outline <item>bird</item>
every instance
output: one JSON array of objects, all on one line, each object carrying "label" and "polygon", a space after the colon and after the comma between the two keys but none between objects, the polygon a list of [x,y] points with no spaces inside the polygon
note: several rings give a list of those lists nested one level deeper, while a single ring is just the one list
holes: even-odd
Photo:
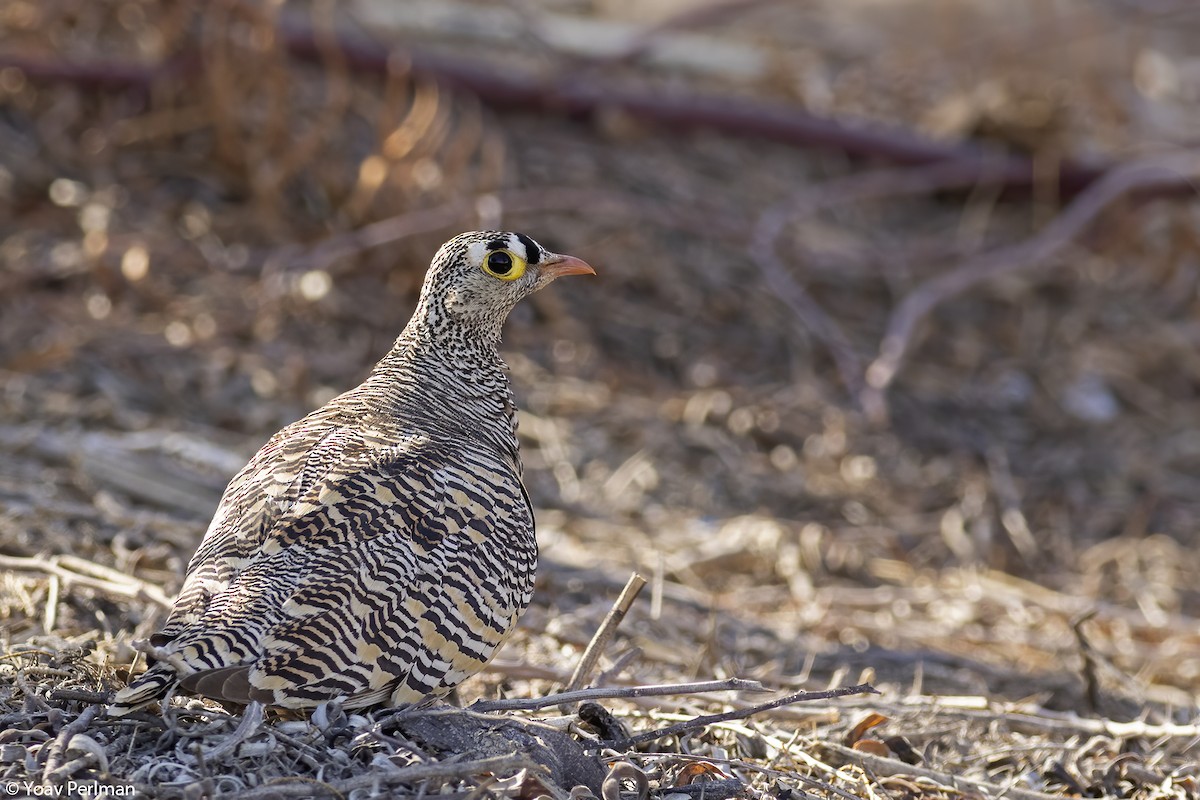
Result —
[{"label": "bird", "polygon": [[441,697],[482,668],[510,635],[532,596],[537,559],[533,508],[523,484],[514,395],[498,346],[504,321],[519,301],[563,275],[596,274],[587,261],[549,251],[521,232],[477,231],[456,235],[438,249],[427,272],[413,316],[389,350],[362,383],[275,434],[231,480],[187,570],[182,588],[163,626],[147,643],[153,664],[112,697],[107,713],[117,718],[161,700],[173,689],[228,703],[300,710],[339,700],[348,709],[380,705],[400,706]]}]

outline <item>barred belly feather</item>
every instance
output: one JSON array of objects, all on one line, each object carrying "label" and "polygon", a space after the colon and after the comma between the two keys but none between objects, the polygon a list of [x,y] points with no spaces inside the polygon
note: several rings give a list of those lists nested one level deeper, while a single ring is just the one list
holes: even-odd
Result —
[{"label": "barred belly feather", "polygon": [[[440,249],[431,267],[415,314],[394,346],[363,384],[276,434],[232,480],[190,565],[182,590],[161,631],[150,638],[158,660],[116,696],[108,711],[118,716],[161,698],[172,686],[219,700],[300,709],[338,698],[351,708],[383,703],[401,704],[444,694],[482,668],[511,633],[531,598],[537,559],[533,513],[522,483],[513,399],[505,368],[496,350],[502,324],[515,303],[560,275],[592,272],[581,260],[551,254],[523,235],[479,231],[454,238]],[[522,275],[507,281],[499,266],[520,262]]]}]

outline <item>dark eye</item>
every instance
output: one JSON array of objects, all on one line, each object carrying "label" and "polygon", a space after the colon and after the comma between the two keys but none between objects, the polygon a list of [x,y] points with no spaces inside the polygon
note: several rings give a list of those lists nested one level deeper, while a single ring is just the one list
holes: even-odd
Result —
[{"label": "dark eye", "polygon": [[521,256],[507,250],[497,249],[487,253],[481,266],[482,270],[487,274],[502,281],[509,282],[520,280],[526,271],[526,263]]},{"label": "dark eye", "polygon": [[506,251],[497,251],[489,254],[487,258],[487,265],[490,271],[497,275],[504,275],[511,271],[514,265],[511,257]]}]

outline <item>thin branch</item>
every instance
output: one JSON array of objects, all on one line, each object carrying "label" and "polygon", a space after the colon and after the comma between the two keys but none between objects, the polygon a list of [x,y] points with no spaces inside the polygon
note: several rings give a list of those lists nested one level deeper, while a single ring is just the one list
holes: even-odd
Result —
[{"label": "thin branch", "polygon": [[730,678],[730,679],[678,684],[658,684],[629,687],[598,687],[560,692],[540,698],[526,699],[507,699],[488,701],[478,701],[470,706],[471,711],[481,713],[498,711],[535,710],[550,706],[612,698],[632,698],[656,696],[674,696],[723,691],[763,692],[768,690],[758,681]]},{"label": "thin branch", "polygon": [[[394,785],[399,783],[452,778],[463,780],[486,774],[499,775],[513,773],[525,769],[541,774],[546,773],[546,766],[535,763],[526,753],[514,753],[466,761],[456,761],[448,760],[435,763],[414,765],[387,772],[385,783]],[[378,773],[372,773],[356,776],[333,784],[335,789],[347,793],[355,789],[374,786]]]},{"label": "thin branch", "polygon": [[781,302],[787,305],[800,323],[826,347],[834,361],[843,384],[871,419],[881,420],[887,415],[883,396],[863,380],[863,362],[844,332],[795,278],[778,253],[778,240],[787,226],[825,209],[889,197],[924,194],[993,184],[1003,178],[1004,157],[997,155],[979,164],[954,160],[927,166],[872,171],[807,188],[761,213],[751,235],[748,250],[769,288]]},{"label": "thin branch", "polygon": [[[899,128],[857,126],[810,114],[788,103],[675,91],[668,93],[626,85],[592,75],[586,80],[516,70],[480,60],[403,48],[392,48],[362,35],[343,31],[341,42],[351,69],[383,75],[398,56],[415,74],[427,77],[452,88],[471,92],[493,108],[547,112],[576,117],[604,109],[619,110],[643,121],[681,129],[709,128],[735,135],[769,139],[789,144],[841,150],[851,155],[884,158],[900,164],[926,164],[952,160],[980,168],[990,160],[976,146],[939,144]],[[282,22],[281,34],[289,51],[296,57],[319,61],[319,55],[310,26],[294,19]],[[1013,155],[1004,162],[1005,183],[1026,189],[1034,184],[1034,171],[1030,160]],[[1072,193],[1096,178],[1099,169],[1068,164],[1062,170],[1063,192]]]},{"label": "thin branch", "polygon": [[15,571],[37,572],[58,577],[69,587],[73,584],[90,588],[113,596],[150,601],[164,608],[169,608],[173,605],[171,600],[161,588],[132,576],[121,574],[104,567],[87,562],[92,571],[106,574],[104,578],[94,577],[66,568],[62,562],[67,562],[76,569],[84,559],[71,556],[54,557],[47,559],[32,557],[0,556],[0,568]]},{"label": "thin branch", "polygon": [[56,574],[49,577],[42,625],[43,631],[48,633],[53,631],[56,627],[62,581]]},{"label": "thin branch", "polygon": [[633,572],[617,599],[588,644],[565,687],[565,691],[569,692],[581,688],[590,677],[609,642],[638,595],[647,582],[640,574]]},{"label": "thin branch", "polygon": [[264,720],[265,706],[259,701],[251,701],[243,711],[241,720],[233,732],[220,742],[209,749],[201,749],[198,756],[207,761],[217,762],[229,755],[244,741],[255,734],[262,725]]},{"label": "thin branch", "polygon": [[1092,645],[1083,629],[1083,624],[1094,618],[1098,613],[1096,609],[1090,609],[1071,620],[1070,624],[1078,645],[1082,659],[1081,672],[1085,688],[1085,695],[1088,705],[1088,710],[1096,715],[1100,710],[1102,696],[1098,673],[1098,663],[1099,656]]},{"label": "thin branch", "polygon": [[1200,724],[1188,723],[1152,723],[1141,720],[1122,722],[1107,719],[1082,717],[1073,712],[1060,712],[1043,709],[1014,711],[1006,710],[1003,703],[993,703],[983,697],[962,697],[954,698],[924,695],[905,698],[901,700],[871,700],[869,704],[848,702],[846,708],[866,707],[884,713],[898,715],[911,713],[915,707],[927,711],[937,716],[996,724],[1001,723],[1015,732],[1028,735],[1041,734],[1053,734],[1065,739],[1074,736],[1104,736],[1116,739],[1146,738],[1151,739],[1200,738]]},{"label": "thin branch", "polygon": [[87,730],[92,722],[102,709],[98,704],[85,709],[72,721],[63,726],[54,740],[46,748],[46,756],[43,769],[43,787],[53,788],[50,778],[60,768],[72,737]]},{"label": "thin branch", "polygon": [[86,89],[111,91],[121,90],[148,91],[155,83],[178,77],[191,79],[198,73],[201,63],[197,53],[180,53],[158,62],[149,63],[123,59],[94,59],[79,61],[43,57],[7,52],[0,55],[0,68],[16,68],[27,80],[46,83],[66,83]]},{"label": "thin branch", "polygon": [[876,392],[884,392],[895,378],[911,343],[916,326],[938,304],[983,282],[999,276],[1036,266],[1058,254],[1093,224],[1103,211],[1120,198],[1158,196],[1182,186],[1195,193],[1194,182],[1200,172],[1200,152],[1190,151],[1170,156],[1149,158],[1118,167],[1087,188],[1057,217],[1032,238],[1018,244],[984,253],[954,270],[924,282],[906,296],[890,316],[878,355],[866,372],[867,387]]},{"label": "thin branch", "polygon": [[536,764],[526,755],[518,753],[466,761],[448,760],[436,763],[414,765],[386,771],[376,770],[339,781],[325,783],[303,778],[273,780],[259,787],[238,793],[239,800],[256,800],[260,798],[313,796],[315,786],[325,787],[333,793],[343,796],[360,789],[380,790],[386,787],[434,779],[450,779],[467,780],[483,774],[509,774],[524,769],[542,772],[545,768]]},{"label": "thin branch", "polygon": [[797,320],[825,346],[833,360],[844,385],[851,396],[861,396],[863,387],[861,360],[844,332],[798,281],[794,279],[776,251],[775,244],[788,218],[778,210],[762,215],[750,242],[750,255],[757,264],[767,285],[778,299],[788,306]]},{"label": "thin branch", "polygon": [[681,786],[673,786],[662,791],[662,796],[673,795],[683,795],[700,800],[727,800],[734,797],[743,796],[747,788],[747,784],[738,778],[707,780]]},{"label": "thin branch", "polygon": [[101,704],[108,703],[111,699],[113,692],[102,692],[71,688],[57,688],[50,691],[49,698],[54,701],[72,701],[90,704]]},{"label": "thin branch", "polygon": [[897,759],[876,755],[827,741],[822,741],[819,746],[836,753],[848,762],[862,765],[878,776],[898,775],[925,778],[945,786],[978,794],[984,797],[1003,797],[1015,800],[1051,800],[1062,796],[1007,785],[1003,786],[966,778],[956,774],[937,771],[906,763]]},{"label": "thin branch", "polygon": [[[931,141],[906,130],[877,125],[866,126],[813,115],[789,103],[678,91],[665,92],[635,87],[593,74],[582,80],[566,72],[522,72],[507,65],[380,43],[360,33],[341,29],[332,40],[294,13],[280,22],[280,38],[293,57],[324,64],[333,41],[344,56],[346,68],[353,72],[385,76],[399,64],[405,64],[414,76],[428,78],[450,88],[470,92],[492,108],[536,111],[576,117],[614,108],[642,121],[679,129],[711,128],[729,135],[767,139],[795,146],[837,150],[852,156],[887,160],[900,165],[926,165],[954,161],[978,180],[987,174],[1005,189],[1028,190],[1039,179],[1030,158],[1009,154],[998,160],[973,144],[949,144]],[[197,54],[184,52],[156,64],[114,60],[77,62],[0,53],[0,68],[17,67],[32,81],[69,83],[98,90],[145,90],[160,80],[196,78],[202,62]],[[1073,197],[1110,169],[1109,164],[1064,162],[1058,173],[1058,196]],[[1156,194],[1176,195],[1191,189],[1187,182],[1166,180],[1154,188]]]},{"label": "thin branch", "polygon": [[625,750],[639,744],[668,736],[677,735],[713,724],[750,717],[757,713],[797,703],[816,700],[831,699],[862,694],[880,694],[871,684],[860,684],[832,690],[817,692],[799,692],[765,703],[737,710],[715,714],[698,716],[690,720],[643,733],[615,742],[606,742],[590,745],[588,749],[606,749]]}]

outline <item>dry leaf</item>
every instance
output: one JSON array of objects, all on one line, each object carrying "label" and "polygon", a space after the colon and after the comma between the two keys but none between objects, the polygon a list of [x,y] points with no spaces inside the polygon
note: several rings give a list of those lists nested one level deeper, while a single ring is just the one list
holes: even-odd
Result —
[{"label": "dry leaf", "polygon": [[846,736],[845,743],[852,746],[860,740],[867,731],[888,721],[888,718],[878,713],[871,713],[854,726],[854,727]]},{"label": "dry leaf", "polygon": [[721,769],[712,763],[700,761],[688,763],[678,774],[673,784],[674,787],[686,786],[701,780],[720,780],[727,777]]},{"label": "dry leaf", "polygon": [[885,743],[877,739],[861,739],[852,745],[853,750],[883,757],[891,757],[891,751]]}]

